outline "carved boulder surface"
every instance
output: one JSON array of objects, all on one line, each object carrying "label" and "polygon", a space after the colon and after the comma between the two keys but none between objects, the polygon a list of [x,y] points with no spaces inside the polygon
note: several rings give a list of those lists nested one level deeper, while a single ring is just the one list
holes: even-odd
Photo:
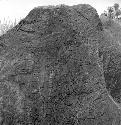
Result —
[{"label": "carved boulder surface", "polygon": [[88,5],[83,4],[81,5],[69,6],[63,5],[57,6],[39,7],[35,8],[22,20],[12,29],[2,36],[0,38],[0,69],[1,67],[0,76],[0,92],[1,124],[6,125],[89,125],[120,125],[120,112],[109,97],[107,93],[106,87],[103,75],[103,67],[99,59],[98,48],[103,34],[103,30],[101,22],[95,9]]}]

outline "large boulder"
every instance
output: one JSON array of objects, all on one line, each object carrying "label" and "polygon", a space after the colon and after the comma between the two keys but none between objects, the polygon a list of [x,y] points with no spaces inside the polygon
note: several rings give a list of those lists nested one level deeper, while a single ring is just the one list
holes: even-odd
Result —
[{"label": "large boulder", "polygon": [[57,6],[41,7],[34,8],[31,12],[12,29],[2,36],[0,38],[0,49],[1,67],[0,78],[1,82],[0,86],[1,106],[0,104],[1,112],[1,124],[8,125],[89,125],[112,125],[120,125],[120,111],[111,99],[107,92],[106,85],[103,74],[103,65],[102,65],[98,50],[100,42],[102,42],[103,32],[102,24],[95,9],[88,5],[83,4],[83,5],[68,6],[64,5]]}]

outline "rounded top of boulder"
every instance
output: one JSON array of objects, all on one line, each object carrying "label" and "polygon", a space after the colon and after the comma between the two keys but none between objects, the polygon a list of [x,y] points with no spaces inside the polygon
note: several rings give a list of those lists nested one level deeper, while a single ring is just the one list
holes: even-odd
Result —
[{"label": "rounded top of boulder", "polygon": [[[64,14],[68,16],[70,13],[74,13],[77,14],[77,13],[81,16],[85,17],[88,20],[93,21],[93,23],[95,23],[98,21],[96,20],[100,18],[99,17],[95,8],[94,9],[91,5],[87,4],[81,4],[70,6],[62,4],[61,5],[51,6],[53,5],[47,6],[42,6],[36,7],[30,11],[28,15],[26,16],[25,20],[31,21],[33,20],[37,20],[35,21],[41,20],[43,14],[44,15],[50,15],[48,14],[52,15],[50,14],[55,15],[59,15],[63,13],[63,16]],[[59,12],[61,13],[58,13]]]}]

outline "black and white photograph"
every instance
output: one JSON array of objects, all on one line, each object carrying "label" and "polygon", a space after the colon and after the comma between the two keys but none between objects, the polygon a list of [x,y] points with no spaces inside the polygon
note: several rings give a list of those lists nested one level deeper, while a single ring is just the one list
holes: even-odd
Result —
[{"label": "black and white photograph", "polygon": [[0,0],[0,125],[121,125],[121,0]]}]

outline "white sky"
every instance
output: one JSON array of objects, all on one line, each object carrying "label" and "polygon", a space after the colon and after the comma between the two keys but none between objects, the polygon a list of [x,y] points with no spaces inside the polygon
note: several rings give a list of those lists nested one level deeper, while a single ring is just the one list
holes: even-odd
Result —
[{"label": "white sky", "polygon": [[46,5],[55,5],[59,4],[74,5],[84,3],[89,4],[96,8],[98,13],[100,14],[101,13],[109,6],[113,6],[114,3],[119,3],[120,7],[121,5],[121,0],[0,0],[0,20],[4,21],[3,20],[4,18],[10,20],[14,21],[15,17],[18,21],[21,18],[25,17],[29,12],[32,8],[39,6]]}]

